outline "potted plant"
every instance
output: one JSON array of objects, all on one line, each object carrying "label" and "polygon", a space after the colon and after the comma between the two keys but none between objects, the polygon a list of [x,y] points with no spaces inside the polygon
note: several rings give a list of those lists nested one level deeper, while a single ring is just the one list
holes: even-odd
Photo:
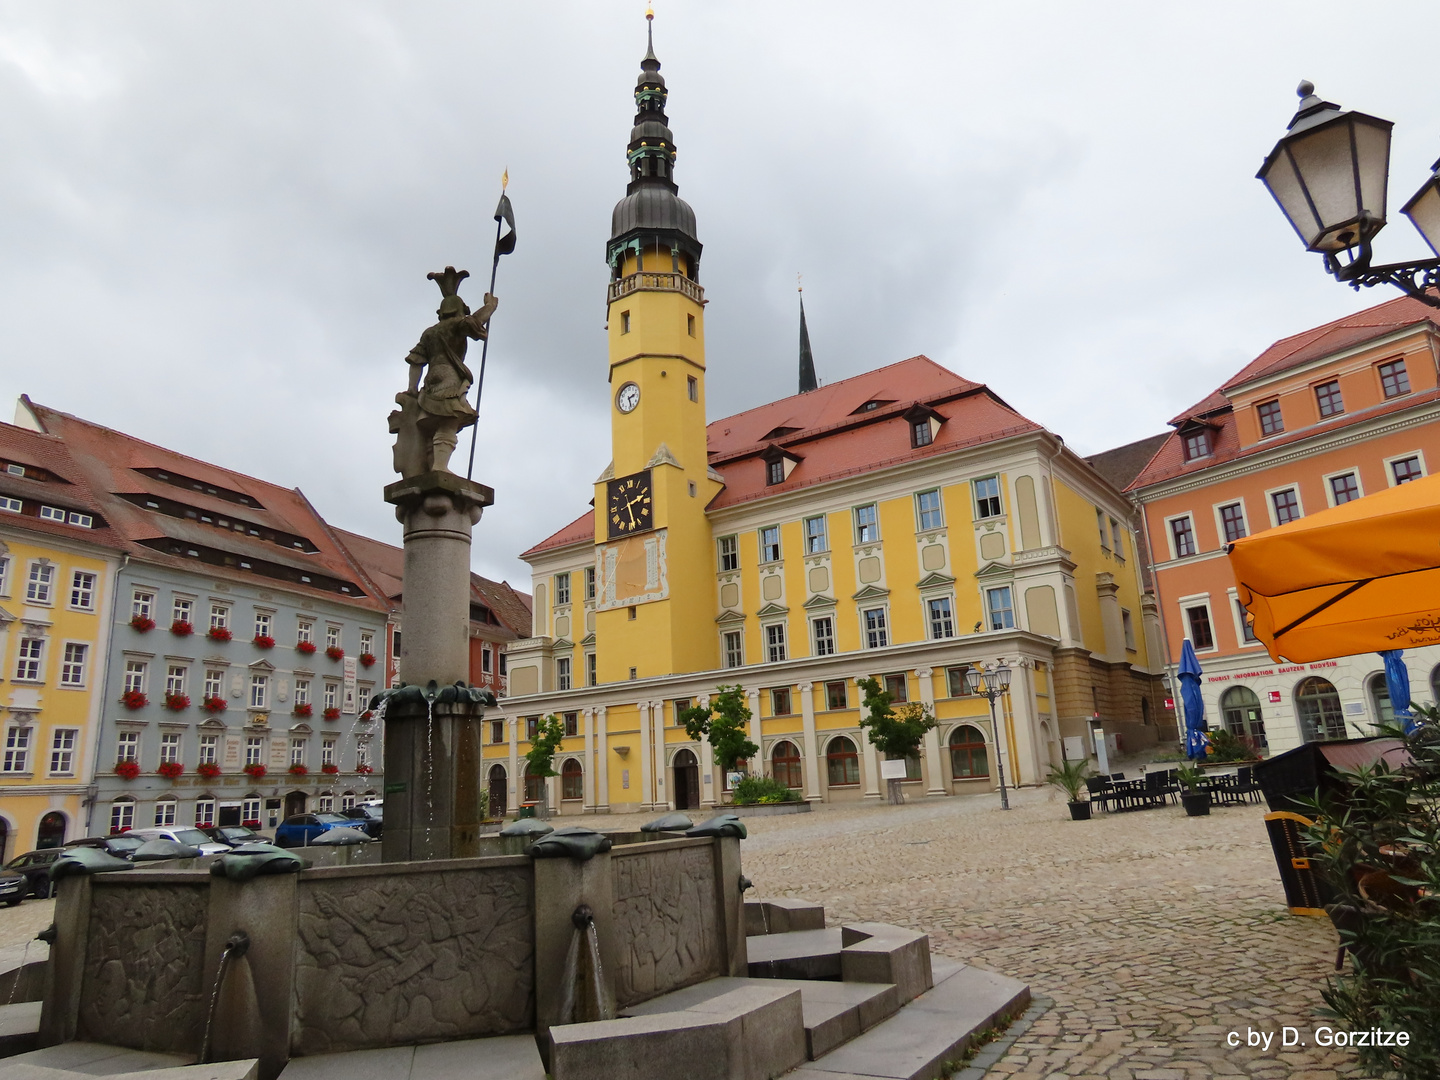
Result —
[{"label": "potted plant", "polygon": [[314,642],[306,640],[297,642],[295,647],[297,651],[304,655],[313,655],[317,648]]},{"label": "potted plant", "polygon": [[138,632],[145,633],[153,629],[156,625],[153,619],[140,615],[135,615],[130,621],[130,626]]},{"label": "potted plant", "polygon": [[243,766],[243,772],[248,776],[255,780],[260,780],[267,774],[267,768],[263,763],[253,762]]},{"label": "potted plant", "polygon": [[167,692],[164,699],[164,707],[168,710],[174,712],[182,711],[190,706],[191,701],[188,695],[177,693],[171,693]]},{"label": "potted plant", "polygon": [[355,770],[357,774],[368,775],[373,773],[373,766],[367,764],[357,765],[356,770]]},{"label": "potted plant", "polygon": [[325,651],[328,658],[333,661],[339,661],[343,659],[345,654],[343,648],[336,646],[328,646]]},{"label": "potted plant", "polygon": [[1081,792],[1085,785],[1085,779],[1090,771],[1089,761],[1081,759],[1066,759],[1059,768],[1052,766],[1047,777],[1048,782],[1064,790],[1068,797],[1068,806],[1073,821],[1089,820],[1091,816],[1091,807],[1089,802],[1081,799]]},{"label": "potted plant", "polygon": [[212,626],[207,632],[206,637],[212,641],[221,642],[229,642],[232,638],[232,633],[227,627],[219,626]]},{"label": "potted plant", "polygon": [[128,760],[118,761],[114,768],[114,774],[126,781],[131,781],[137,778],[140,773],[140,767],[137,761],[126,759]]},{"label": "potted plant", "polygon": [[124,692],[121,697],[120,702],[125,708],[133,711],[145,707],[148,703],[148,697],[141,691],[132,689]]},{"label": "potted plant", "polygon": [[1211,807],[1210,793],[1204,786],[1204,772],[1193,766],[1182,766],[1176,770],[1176,778],[1182,789],[1181,800],[1187,816],[1209,816]]},{"label": "potted plant", "polygon": [[192,635],[194,631],[194,627],[189,621],[176,619],[171,625],[170,631],[173,635],[183,637]]},{"label": "potted plant", "polygon": [[363,652],[358,657],[360,664],[367,668],[373,666],[376,661],[376,657],[371,653],[367,652]]},{"label": "potted plant", "polygon": [[339,770],[338,765],[331,763],[326,763],[321,766],[322,773],[329,775],[333,775],[338,774]]},{"label": "potted plant", "polygon": [[327,721],[337,721],[340,717],[340,710],[336,707],[324,708],[322,715],[323,719]]},{"label": "potted plant", "polygon": [[288,771],[289,775],[300,777],[308,776],[308,769],[304,764],[298,763],[294,763],[289,766]]},{"label": "potted plant", "polygon": [[197,775],[205,779],[210,780],[217,778],[221,775],[221,770],[218,764],[213,762],[205,762],[197,766]]},{"label": "potted plant", "polygon": [[296,717],[307,718],[313,715],[313,707],[311,703],[306,702],[295,704],[292,710],[292,714]]},{"label": "potted plant", "polygon": [[183,774],[184,768],[183,764],[177,761],[161,762],[157,768],[157,773],[161,776],[167,779],[174,780]]},{"label": "potted plant", "polygon": [[202,707],[207,713],[216,714],[226,711],[227,706],[225,700],[221,697],[217,695],[210,695],[202,698]]},{"label": "potted plant", "polygon": [[263,649],[270,649],[274,647],[275,643],[275,639],[268,635],[258,634],[251,640],[254,645]]}]

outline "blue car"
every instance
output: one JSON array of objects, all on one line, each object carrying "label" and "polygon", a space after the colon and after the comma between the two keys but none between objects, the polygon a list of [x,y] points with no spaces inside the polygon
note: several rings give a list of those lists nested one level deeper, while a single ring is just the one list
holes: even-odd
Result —
[{"label": "blue car", "polygon": [[282,847],[307,846],[319,835],[334,828],[355,827],[356,822],[338,813],[296,814],[286,819],[277,827],[275,835],[275,845]]}]

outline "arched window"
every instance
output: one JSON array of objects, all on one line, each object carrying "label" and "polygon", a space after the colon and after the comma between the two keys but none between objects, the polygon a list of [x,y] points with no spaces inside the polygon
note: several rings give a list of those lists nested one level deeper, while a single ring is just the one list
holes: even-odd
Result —
[{"label": "arched window", "polygon": [[335,808],[334,803],[335,797],[332,791],[321,792],[317,800],[317,813],[333,813]]},{"label": "arched window", "polygon": [[989,777],[987,748],[982,734],[979,729],[969,725],[963,725],[956,728],[950,736],[949,745],[953,778],[963,780]]},{"label": "arched window", "polygon": [[353,809],[355,807],[357,800],[356,794],[352,791],[347,791],[342,793],[340,807],[342,811]]},{"label": "arched window", "polygon": [[62,847],[64,842],[67,825],[67,818],[62,812],[52,811],[43,816],[38,825],[36,849]]},{"label": "arched window", "polygon": [[135,807],[135,801],[128,797],[122,797],[112,802],[110,820],[110,832],[113,834],[125,832],[134,827]]},{"label": "arched window", "polygon": [[1376,724],[1390,724],[1394,722],[1394,713],[1387,684],[1383,673],[1377,673],[1368,680],[1368,689],[1374,717]]},{"label": "arched window", "polygon": [[1267,745],[1260,701],[1254,692],[1243,686],[1235,686],[1225,691],[1220,700],[1220,706],[1226,730],[1255,750],[1265,749]]},{"label": "arched window", "polygon": [[197,799],[195,809],[195,826],[215,826],[217,804],[215,798],[207,793]]},{"label": "arched window", "polygon": [[488,779],[489,813],[490,818],[503,818],[508,813],[508,792],[507,773],[505,767],[497,763],[489,769]]},{"label": "arched window", "polygon": [[544,797],[544,789],[546,778],[532,774],[527,763],[524,776],[525,793],[524,798],[527,803],[539,803]]},{"label": "arched window", "polygon": [[772,764],[773,778],[789,788],[798,789],[802,787],[802,770],[799,752],[792,742],[785,740],[776,744],[772,751]]},{"label": "arched window", "polygon": [[1337,690],[1330,682],[1317,676],[1311,676],[1301,681],[1296,687],[1295,698],[1303,739],[1308,742],[1337,740],[1346,738],[1342,707]]},{"label": "arched window", "polygon": [[855,743],[847,736],[837,736],[830,741],[827,748],[827,760],[828,782],[830,786],[851,786],[858,785],[860,781],[859,761]]},{"label": "arched window", "polygon": [[561,769],[562,789],[562,800],[583,800],[583,769],[581,764],[577,759],[571,758],[565,761]]}]

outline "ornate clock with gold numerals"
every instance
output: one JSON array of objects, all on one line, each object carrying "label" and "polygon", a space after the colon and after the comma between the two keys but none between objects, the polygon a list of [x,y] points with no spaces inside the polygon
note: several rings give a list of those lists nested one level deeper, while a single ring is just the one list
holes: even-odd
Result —
[{"label": "ornate clock with gold numerals", "polygon": [[605,511],[608,527],[608,538],[614,539],[653,529],[653,489],[649,469],[637,473],[609,480],[607,484]]}]

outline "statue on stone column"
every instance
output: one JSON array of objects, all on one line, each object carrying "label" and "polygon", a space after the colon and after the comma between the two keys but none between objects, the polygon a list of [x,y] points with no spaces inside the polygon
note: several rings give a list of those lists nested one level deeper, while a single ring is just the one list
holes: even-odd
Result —
[{"label": "statue on stone column", "polygon": [[396,435],[393,467],[406,480],[432,471],[449,472],[448,465],[462,429],[475,423],[478,415],[467,399],[474,377],[465,362],[468,340],[484,340],[488,333],[488,323],[499,302],[487,292],[482,309],[473,313],[457,293],[460,282],[470,275],[447,266],[443,272],[427,274],[441,289],[442,301],[437,311],[439,321],[425,330],[406,358],[410,371],[409,388],[395,396],[398,409],[389,415],[389,430]]}]

